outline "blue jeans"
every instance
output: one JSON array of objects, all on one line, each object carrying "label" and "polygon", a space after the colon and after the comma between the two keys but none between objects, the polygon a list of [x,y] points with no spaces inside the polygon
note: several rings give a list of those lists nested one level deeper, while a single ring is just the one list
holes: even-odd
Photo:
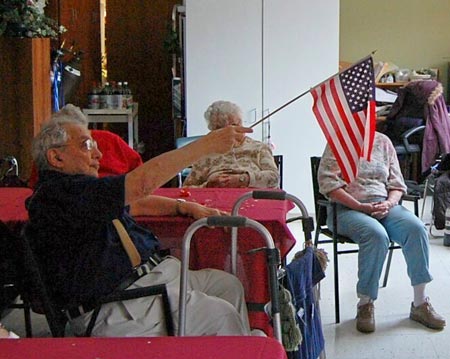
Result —
[{"label": "blue jeans", "polygon": [[[337,225],[339,234],[349,237],[359,246],[358,259],[358,273],[357,294],[369,296],[373,300],[377,299],[380,278],[389,245],[389,239],[400,245],[407,265],[407,271],[412,286],[429,282],[433,279],[429,272],[429,249],[428,234],[425,226],[420,219],[401,205],[394,206],[385,218],[378,220],[364,213],[350,209],[338,203],[337,207]],[[329,205],[327,224],[332,230],[332,209]]]}]

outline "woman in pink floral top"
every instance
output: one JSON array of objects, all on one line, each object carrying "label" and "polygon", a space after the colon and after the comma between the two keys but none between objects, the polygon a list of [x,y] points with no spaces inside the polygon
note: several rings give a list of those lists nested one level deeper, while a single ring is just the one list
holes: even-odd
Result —
[{"label": "woman in pink floral top", "polygon": [[[374,302],[378,295],[379,281],[388,250],[390,239],[401,246],[407,265],[407,272],[413,287],[414,299],[411,305],[410,318],[432,329],[443,329],[446,323],[444,318],[435,312],[425,293],[425,285],[432,280],[429,270],[429,251],[428,234],[425,226],[415,215],[399,204],[402,196],[407,190],[403,179],[394,147],[388,137],[377,132],[375,138],[370,162],[360,158],[357,178],[349,184],[342,180],[341,172],[331,149],[327,146],[322,157],[318,174],[320,192],[336,204],[338,230],[339,234],[349,237],[359,246],[357,295],[359,299],[356,324],[358,330],[366,333],[375,331]],[[332,206],[328,207],[328,225],[332,230]]]},{"label": "woman in pink floral top", "polygon": [[[203,158],[192,165],[192,171],[183,183],[183,187],[237,187],[275,188],[279,186],[279,173],[274,160],[271,149],[267,144],[245,137],[242,143],[231,151],[224,154],[214,154]],[[213,130],[229,126],[242,126],[242,115],[241,110],[236,104],[226,101],[216,101],[209,106],[205,113],[205,118],[208,123],[208,129]]]}]

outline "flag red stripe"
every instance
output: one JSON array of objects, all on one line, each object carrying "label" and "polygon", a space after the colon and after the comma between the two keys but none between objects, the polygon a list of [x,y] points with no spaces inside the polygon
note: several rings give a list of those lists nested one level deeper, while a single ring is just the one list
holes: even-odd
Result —
[{"label": "flag red stripe", "polygon": [[322,130],[326,136],[328,142],[334,150],[335,155],[342,173],[345,180],[349,180],[353,177],[355,169],[351,167],[351,161],[349,161],[347,157],[343,157],[345,154],[340,142],[335,140],[336,135],[335,130],[331,124],[329,123],[329,119],[323,109],[323,105],[321,101],[322,95],[317,98],[318,107],[316,105],[316,116],[321,126]]},{"label": "flag red stripe", "polygon": [[321,87],[317,90],[312,90],[311,93],[313,97],[314,101],[313,111],[324,134],[335,156],[341,171],[343,179],[347,182],[351,182],[354,178],[354,172],[348,162],[341,157],[342,152],[337,149],[333,137],[330,133],[329,129],[334,130],[333,127],[325,123],[325,120],[322,116],[320,109],[323,106],[319,105],[323,96],[324,96],[323,87]]},{"label": "flag red stripe", "polygon": [[[349,147],[350,141],[348,141],[344,138],[345,122],[349,122],[345,116],[343,118],[339,116],[336,117],[334,113],[331,108],[331,105],[328,100],[330,99],[333,100],[332,105],[340,102],[339,95],[335,98],[332,97],[332,93],[330,90],[331,86],[329,87],[325,86],[325,90],[321,97],[322,102],[326,117],[330,120],[330,127],[334,130],[333,143],[335,144],[339,144],[343,152],[339,151],[346,165],[346,167],[350,167],[350,172],[355,174],[356,168],[355,164],[352,159],[357,153],[354,148]],[[330,84],[334,81],[331,79]]]},{"label": "flag red stripe", "polygon": [[[332,147],[336,149],[336,147],[334,144],[334,130],[332,126],[325,122],[326,116],[324,118],[319,110],[323,110],[323,106],[315,106],[315,114],[321,128],[324,133],[328,143],[332,145]],[[347,179],[351,178],[352,170],[349,165],[348,162],[341,158],[340,153],[344,153],[343,152],[341,147],[341,151],[336,150],[337,154],[336,153],[336,158],[343,174],[343,177]],[[315,92],[316,102],[320,103],[321,96],[320,96]]]},{"label": "flag red stripe", "polygon": [[[322,126],[321,125],[323,132],[325,127],[329,137],[327,140],[329,144],[333,143],[334,152],[335,156],[340,158],[339,164],[343,172],[348,173],[348,178],[353,178],[357,172],[357,164],[361,149],[361,145],[357,145],[357,149],[352,146],[347,146],[353,142],[349,139],[351,135],[348,134],[343,122],[350,123],[354,121],[348,121],[346,116],[349,114],[352,119],[351,111],[345,110],[338,95],[334,101],[330,94],[329,87],[325,84],[319,87],[321,95],[316,97],[317,99],[314,109],[321,110]],[[338,116],[336,117],[333,109],[337,114],[336,106],[331,107],[327,100],[329,97],[333,100],[330,104],[341,103],[341,107],[345,116],[343,114],[344,119]],[[363,142],[363,137],[359,134],[359,142]],[[339,91],[335,92],[341,92],[341,89],[339,85]]]},{"label": "flag red stripe", "polygon": [[[345,97],[343,93],[339,81],[336,85],[336,81],[330,81],[330,86],[331,92],[339,114],[341,119],[345,119],[340,121],[345,127],[349,137],[349,139],[357,153],[360,154],[361,150],[361,141],[363,138],[364,128],[360,127],[360,123],[356,122],[356,127],[354,121],[348,120],[353,117],[350,110],[346,104]],[[343,98],[343,101],[340,99]]]},{"label": "flag red stripe", "polygon": [[367,130],[366,134],[367,138],[364,143],[365,143],[365,150],[364,157],[369,161],[371,160],[371,156],[373,145],[375,135],[376,125],[376,106],[375,101],[370,101],[368,102],[367,113],[367,121],[366,126]]}]

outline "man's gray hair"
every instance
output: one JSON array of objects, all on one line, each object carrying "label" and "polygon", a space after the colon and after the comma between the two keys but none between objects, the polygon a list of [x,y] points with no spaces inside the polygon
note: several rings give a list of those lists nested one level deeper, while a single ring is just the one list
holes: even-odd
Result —
[{"label": "man's gray hair", "polygon": [[215,101],[208,107],[204,114],[204,116],[208,124],[208,129],[213,130],[219,129],[227,126],[229,117],[231,115],[236,115],[242,119],[242,111],[239,106],[231,102],[227,101]]},{"label": "man's gray hair", "polygon": [[53,114],[48,122],[44,123],[40,131],[33,141],[32,148],[32,157],[39,171],[51,168],[47,159],[47,152],[49,149],[59,147],[65,145],[68,139],[68,135],[64,125],[73,124],[88,128],[88,122],[87,118],[83,113],[80,108],[70,104],[68,104],[59,111]]}]

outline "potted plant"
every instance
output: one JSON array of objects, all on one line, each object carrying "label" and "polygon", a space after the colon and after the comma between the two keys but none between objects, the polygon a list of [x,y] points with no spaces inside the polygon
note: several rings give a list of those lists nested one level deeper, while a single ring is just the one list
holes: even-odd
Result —
[{"label": "potted plant", "polygon": [[66,29],[62,26],[58,26],[58,23],[54,20],[46,16],[43,9],[48,1],[44,0],[33,1],[31,0],[0,0],[0,35],[14,37],[34,38],[39,37],[57,38],[58,35],[66,31]]}]

